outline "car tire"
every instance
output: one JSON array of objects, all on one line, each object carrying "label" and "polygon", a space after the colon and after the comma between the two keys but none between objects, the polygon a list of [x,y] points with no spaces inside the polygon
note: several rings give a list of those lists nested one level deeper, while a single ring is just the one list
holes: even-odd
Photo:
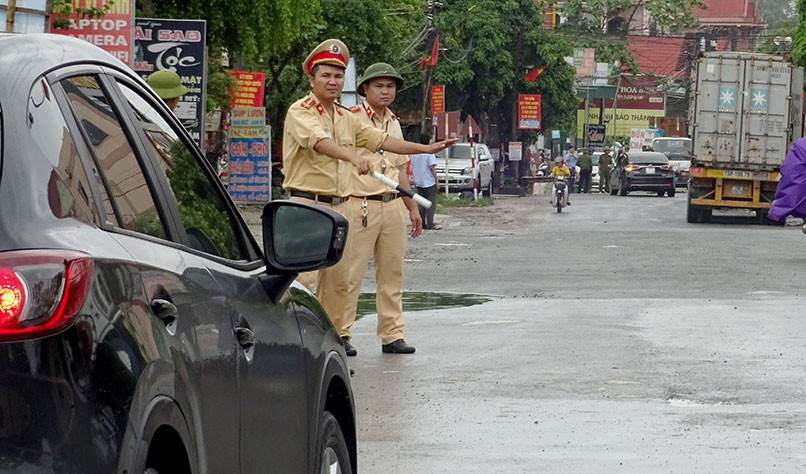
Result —
[{"label": "car tire", "polygon": [[658,191],[656,192],[657,196],[662,197],[665,193],[665,191]]},{"label": "car tire", "polygon": [[671,198],[675,196],[676,192],[676,191],[675,187],[673,187],[669,189],[666,194]]},{"label": "car tire", "polygon": [[491,176],[488,183],[488,185],[482,192],[482,196],[488,197],[492,197],[493,193],[493,181]]},{"label": "car tire", "polygon": [[313,472],[324,474],[337,473],[342,474],[353,473],[346,441],[340,426],[335,417],[329,412],[325,411],[320,421],[320,426],[319,435],[317,443],[317,469]]}]

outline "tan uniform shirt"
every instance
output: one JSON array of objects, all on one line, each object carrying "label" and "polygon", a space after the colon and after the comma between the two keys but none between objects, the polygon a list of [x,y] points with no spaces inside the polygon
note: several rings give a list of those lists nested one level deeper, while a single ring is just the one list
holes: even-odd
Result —
[{"label": "tan uniform shirt", "polygon": [[291,105],[286,116],[283,137],[283,164],[285,176],[283,187],[287,190],[297,190],[326,195],[347,196],[353,193],[353,171],[354,167],[351,163],[333,158],[316,152],[313,147],[322,139],[330,138],[338,145],[353,150],[367,148],[374,152],[379,151],[387,136],[385,132],[367,125],[360,121],[357,115],[338,105],[334,105],[334,116],[330,115],[312,93]]},{"label": "tan uniform shirt", "polygon": [[[383,131],[392,137],[403,139],[402,130],[398,118],[387,108],[383,116],[378,115],[365,100],[361,105],[350,108],[354,115],[366,125]],[[409,161],[409,155],[400,155],[385,151],[374,153],[366,149],[357,150],[361,156],[370,160],[375,171],[381,172],[383,162],[387,165],[383,174],[395,182],[399,182],[399,167],[406,165]],[[353,183],[354,189],[353,196],[367,196],[395,191],[371,176],[358,174],[357,170],[353,166]]]}]

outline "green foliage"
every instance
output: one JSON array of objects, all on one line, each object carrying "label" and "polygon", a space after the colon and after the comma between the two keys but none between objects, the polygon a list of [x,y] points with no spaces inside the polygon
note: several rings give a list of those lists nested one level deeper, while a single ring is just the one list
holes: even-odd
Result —
[{"label": "green foliage", "polygon": [[450,196],[446,196],[444,192],[437,193],[437,212],[441,211],[447,208],[466,207],[486,207],[494,205],[494,200],[490,197],[479,197],[477,201],[473,201],[472,197],[468,198],[464,198],[457,194],[451,194]]},{"label": "green foliage", "polygon": [[53,0],[53,26],[57,29],[68,29],[70,25],[70,21],[69,17],[73,16],[80,19],[87,18],[101,18],[115,4],[114,0],[108,0],[100,7],[80,7],[74,8],[72,0]]},{"label": "green foliage", "polygon": [[795,4],[794,0],[756,0],[758,15],[764,19],[768,26],[769,31],[774,31],[787,25],[792,23],[795,19]]},{"label": "green foliage", "polygon": [[[768,30],[768,35],[765,40],[757,45],[757,51],[762,53],[787,55],[791,53],[792,49],[792,43],[787,43],[784,39],[788,37],[794,41],[798,28],[798,26],[795,20],[791,19],[777,22],[778,27],[773,30]],[[780,44],[775,44],[776,37],[781,39]]]},{"label": "green foliage", "polygon": [[[581,33],[600,35],[609,27],[614,27],[613,20],[617,21],[621,33],[625,34],[630,31],[631,20],[640,18],[642,9],[648,12],[655,20],[658,26],[671,33],[679,33],[686,29],[697,25],[698,21],[694,13],[694,7],[705,7],[705,3],[701,0],[568,0],[561,8],[562,13],[566,16],[568,28],[573,29]],[[627,21],[618,21],[617,18],[623,18]]]},{"label": "green foliage", "polygon": [[806,67],[806,0],[797,0],[796,9],[797,29],[794,37],[792,54],[797,65],[804,67]]}]

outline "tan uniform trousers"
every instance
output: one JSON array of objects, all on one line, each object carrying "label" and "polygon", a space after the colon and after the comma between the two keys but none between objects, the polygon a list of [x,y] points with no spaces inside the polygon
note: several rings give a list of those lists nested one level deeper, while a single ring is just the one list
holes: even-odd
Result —
[{"label": "tan uniform trousers", "polygon": [[304,198],[293,196],[291,200],[309,203],[315,203],[341,213],[348,221],[350,228],[342,257],[336,265],[321,270],[301,273],[296,280],[305,286],[316,294],[317,298],[330,317],[336,329],[340,332],[345,323],[343,319],[345,314],[345,308],[349,306],[348,289],[352,245],[352,224],[350,212],[350,201],[346,201],[336,205]]},{"label": "tan uniform trousers", "polygon": [[[348,337],[350,328],[355,321],[358,300],[364,275],[367,269],[370,257],[374,257],[376,287],[377,333],[383,344],[388,344],[402,338],[405,325],[402,309],[402,289],[404,256],[407,237],[407,214],[405,205],[400,198],[385,202],[354,197],[349,200],[351,216],[349,237],[352,247],[352,262],[350,270],[349,299],[349,312],[345,316],[340,335]],[[367,227],[362,225],[362,205],[367,202]]]}]

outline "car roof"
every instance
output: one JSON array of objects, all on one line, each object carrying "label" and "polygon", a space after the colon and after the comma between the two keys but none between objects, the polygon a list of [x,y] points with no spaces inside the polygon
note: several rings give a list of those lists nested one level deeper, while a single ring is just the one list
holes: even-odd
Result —
[{"label": "car roof", "polygon": [[0,34],[0,105],[5,106],[19,101],[26,104],[31,84],[38,78],[56,68],[72,64],[91,63],[114,68],[135,77],[134,73],[123,63],[105,51],[85,41],[65,35],[47,34]]},{"label": "car roof", "polygon": [[668,161],[668,157],[663,153],[659,152],[643,151],[634,151],[632,152],[628,152],[628,155],[631,161],[634,160],[650,159],[655,160],[664,160]]}]

